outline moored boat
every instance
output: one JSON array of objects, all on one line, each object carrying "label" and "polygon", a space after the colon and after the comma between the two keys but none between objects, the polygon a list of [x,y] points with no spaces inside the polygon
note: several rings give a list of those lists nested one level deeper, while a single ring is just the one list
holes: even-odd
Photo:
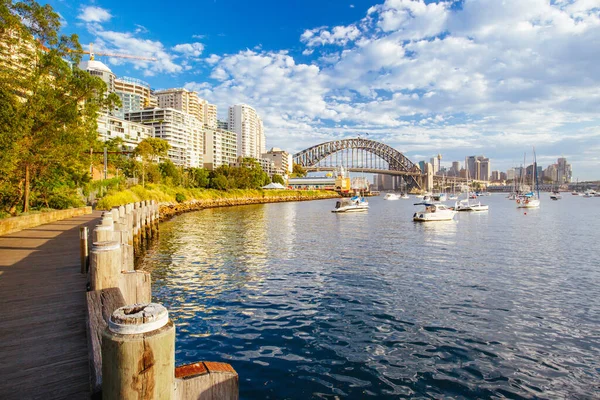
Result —
[{"label": "moored boat", "polygon": [[397,194],[393,193],[386,193],[385,197],[384,195],[384,200],[399,200],[400,198]]},{"label": "moored boat", "polygon": [[367,200],[363,197],[355,196],[351,198],[343,198],[337,201],[335,208],[331,211],[335,213],[355,212],[359,212],[368,211],[369,206]]},{"label": "moored boat", "polygon": [[424,205],[425,209],[421,211],[415,212],[413,216],[413,221],[421,222],[440,221],[448,221],[453,219],[456,213],[456,211],[448,207],[443,204],[435,203],[421,202],[423,203],[417,203],[414,205]]}]

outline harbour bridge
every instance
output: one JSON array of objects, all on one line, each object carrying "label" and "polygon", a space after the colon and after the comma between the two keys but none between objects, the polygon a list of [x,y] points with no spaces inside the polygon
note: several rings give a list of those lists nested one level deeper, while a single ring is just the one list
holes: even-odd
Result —
[{"label": "harbour bridge", "polygon": [[[372,140],[359,137],[331,141],[316,145],[297,153],[293,157],[293,162],[300,165],[309,172],[318,171],[332,171],[342,166],[349,171],[390,175],[400,177],[404,182],[408,190],[413,189],[422,190],[420,189],[432,190],[433,180],[440,181],[444,178],[440,176],[432,176],[432,180],[428,179],[428,174],[422,172],[418,166],[397,150],[386,144]],[[458,177],[457,181],[465,181]]]}]

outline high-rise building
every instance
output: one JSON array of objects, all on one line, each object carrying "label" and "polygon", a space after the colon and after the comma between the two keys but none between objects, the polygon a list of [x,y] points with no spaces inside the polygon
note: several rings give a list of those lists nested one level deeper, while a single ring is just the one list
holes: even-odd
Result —
[{"label": "high-rise building", "polygon": [[170,89],[162,90],[155,92],[158,107],[164,109],[171,108],[193,116],[201,123],[203,123],[204,119],[203,105],[196,92],[190,91],[184,88],[174,88]]},{"label": "high-rise building", "polygon": [[122,138],[125,149],[132,150],[136,148],[140,141],[144,139],[153,137],[153,131],[152,127],[129,121],[116,117],[105,114],[99,114],[97,121],[98,131],[100,140],[105,141],[116,138]]},{"label": "high-rise building", "polygon": [[450,175],[453,176],[459,176],[460,174],[460,169],[461,169],[459,161],[453,161],[452,164],[452,166],[450,170]]},{"label": "high-rise building", "polygon": [[489,159],[490,158],[486,158],[482,157],[478,160],[479,162],[479,178],[477,179],[484,181],[489,181],[491,176],[491,163]]},{"label": "high-rise building", "polygon": [[167,155],[174,164],[186,167],[203,167],[203,127],[201,122],[195,117],[187,113],[171,108],[155,108],[125,113],[125,119],[135,122],[150,126],[154,128],[154,137],[160,138],[165,140],[171,145]]},{"label": "high-rise building", "polygon": [[224,129],[216,128],[212,128],[205,125],[203,130],[204,132],[204,168],[211,170],[213,170],[223,165],[229,165],[236,162],[237,158],[237,139],[235,133]]},{"label": "high-rise building", "polygon": [[217,123],[217,127],[220,129],[229,130],[228,122],[226,121],[222,121],[218,120]]},{"label": "high-rise building", "polygon": [[265,151],[266,147],[266,139],[264,134],[263,123],[253,107],[243,104],[231,106],[229,109],[228,128],[237,135],[237,148],[238,156],[245,157],[251,157],[258,160]]},{"label": "high-rise building", "polygon": [[203,116],[203,120],[204,125],[210,128],[218,128],[217,113],[217,106],[213,104],[208,103],[206,100],[202,100]]},{"label": "high-rise building", "polygon": [[122,105],[114,114],[122,118],[126,112],[141,110],[145,108],[152,108],[157,107],[157,99],[148,83],[138,79],[127,77],[123,77],[114,79],[114,90],[116,95],[120,98]]},{"label": "high-rise building", "polygon": [[549,180],[554,183],[554,182],[558,182],[558,168],[557,164],[550,164],[543,172],[543,178]]},{"label": "high-rise building", "polygon": [[433,168],[433,173],[436,174],[440,171],[441,167],[441,161],[442,157],[440,153],[436,156],[431,158],[430,161],[431,164]]},{"label": "high-rise building", "polygon": [[566,158],[562,158],[562,157],[558,159],[557,164],[557,180],[560,184],[565,183],[570,183],[572,178],[572,172],[571,165],[567,163],[567,162]]},{"label": "high-rise building", "polygon": [[496,170],[491,172],[491,180],[494,181],[499,181],[500,179],[500,171]]},{"label": "high-rise building", "polygon": [[514,180],[515,178],[515,168],[511,168],[506,171],[507,180]]},{"label": "high-rise building", "polygon": [[267,152],[262,154],[262,158],[272,160],[276,168],[282,176],[288,175],[292,173],[293,167],[293,156],[289,153],[278,148],[273,147]]}]

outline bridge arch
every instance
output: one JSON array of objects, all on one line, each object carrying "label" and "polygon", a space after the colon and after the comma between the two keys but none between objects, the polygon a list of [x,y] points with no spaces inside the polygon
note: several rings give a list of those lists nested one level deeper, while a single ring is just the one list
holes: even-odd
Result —
[{"label": "bridge arch", "polygon": [[[368,152],[378,157],[387,163],[388,167],[387,171],[395,171],[394,175],[403,175],[409,187],[421,188],[419,182],[416,178],[420,173],[420,169],[411,161],[399,151],[386,144],[372,140],[361,138],[351,138],[322,143],[311,147],[293,155],[294,163],[298,164],[305,168],[309,168],[316,167],[319,162],[338,152],[350,151],[355,150]],[[352,165],[345,165],[345,167],[352,168]],[[379,173],[385,173],[384,169]]]}]

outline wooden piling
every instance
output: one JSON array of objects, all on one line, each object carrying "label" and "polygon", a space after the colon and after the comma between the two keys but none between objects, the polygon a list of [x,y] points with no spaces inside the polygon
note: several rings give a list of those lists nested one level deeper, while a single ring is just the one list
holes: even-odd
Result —
[{"label": "wooden piling", "polygon": [[102,345],[102,396],[104,400],[131,399],[172,399],[174,390],[175,327],[168,317],[168,312],[162,305],[151,303],[144,305],[136,305],[126,306],[118,309],[111,315],[107,329],[103,332]]},{"label": "wooden piling", "polygon": [[115,241],[105,241],[101,242],[94,242],[90,254],[90,278],[92,290],[98,290],[115,287],[119,287],[120,277],[122,264],[121,247],[120,243]]},{"label": "wooden piling", "polygon": [[92,241],[93,243],[97,242],[112,241],[113,239],[114,228],[112,222],[111,225],[97,225],[92,232]]},{"label": "wooden piling", "polygon": [[125,304],[146,304],[151,302],[151,276],[149,272],[145,271],[126,271],[121,273],[120,282],[120,288],[125,300]]},{"label": "wooden piling", "polygon": [[80,272],[83,274],[87,273],[88,257],[89,257],[88,250],[88,226],[80,226],[80,258],[81,268]]}]

